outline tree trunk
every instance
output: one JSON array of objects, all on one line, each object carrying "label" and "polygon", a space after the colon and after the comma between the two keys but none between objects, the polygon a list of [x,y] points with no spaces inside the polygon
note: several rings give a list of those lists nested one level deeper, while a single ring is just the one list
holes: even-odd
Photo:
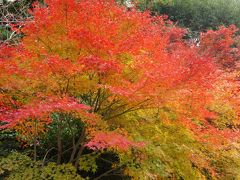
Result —
[{"label": "tree trunk", "polygon": [[76,160],[74,165],[77,169],[79,165],[79,160],[81,156],[84,149],[84,145],[85,133],[85,127],[83,127],[80,138],[80,146],[76,159]]}]

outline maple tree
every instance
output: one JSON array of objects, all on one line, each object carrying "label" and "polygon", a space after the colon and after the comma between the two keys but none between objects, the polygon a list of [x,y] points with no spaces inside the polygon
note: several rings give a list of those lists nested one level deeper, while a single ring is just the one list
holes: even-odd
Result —
[{"label": "maple tree", "polygon": [[[37,146],[42,137],[54,127],[56,131],[57,161],[58,165],[65,162],[73,163],[76,168],[84,169],[79,161],[86,151],[100,152],[106,150],[116,152],[122,161],[118,168],[130,163],[120,156],[130,156],[134,159],[135,154],[130,152],[149,146],[140,139],[136,138],[134,131],[142,131],[141,128],[133,130],[129,125],[133,113],[169,109],[177,115],[179,120],[178,124],[193,132],[193,138],[199,135],[199,142],[204,141],[205,129],[207,133],[216,135],[220,132],[224,135],[229,132],[222,131],[208,124],[205,119],[214,115],[206,108],[214,98],[209,89],[214,89],[213,84],[217,81],[218,71],[216,64],[216,58],[224,59],[226,54],[233,52],[230,48],[231,40],[219,42],[224,50],[222,56],[209,56],[214,51],[218,51],[215,47],[216,43],[211,41],[215,36],[205,34],[202,47],[193,46],[183,39],[185,30],[175,26],[163,16],[150,16],[149,12],[138,12],[135,8],[128,10],[120,6],[112,0],[92,0],[88,1],[60,0],[46,0],[47,7],[36,3],[31,13],[34,17],[34,21],[28,21],[20,31],[25,35],[18,46],[2,45],[0,52],[0,121],[4,123],[3,128],[11,129],[16,131],[20,140],[34,145],[34,159],[37,160]],[[63,156],[64,138],[67,131],[72,132],[71,152],[67,161]],[[199,127],[190,120],[190,118],[198,118],[200,122],[205,123],[206,127]],[[161,117],[169,123],[169,111],[161,112]],[[72,123],[82,122],[75,132]],[[222,30],[230,36],[235,30],[230,29]],[[141,124],[141,119],[136,118],[134,121]],[[132,175],[129,168],[125,173]],[[139,155],[140,162],[145,158]],[[229,135],[233,136],[235,132],[231,131]],[[48,150],[43,159],[49,154]],[[203,165],[196,160],[196,164]],[[214,171],[210,168],[213,176]],[[148,126],[143,122],[143,126]],[[211,142],[211,138],[206,140]]]}]

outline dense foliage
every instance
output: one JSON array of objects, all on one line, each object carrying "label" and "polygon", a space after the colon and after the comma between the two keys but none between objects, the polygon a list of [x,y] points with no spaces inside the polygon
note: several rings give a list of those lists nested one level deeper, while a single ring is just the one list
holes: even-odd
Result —
[{"label": "dense foliage", "polygon": [[230,26],[228,25],[234,24],[239,27],[240,25],[240,1],[236,0],[177,0],[160,0],[156,1],[148,0],[137,0],[139,8],[144,9],[152,9],[150,10],[156,13],[168,15],[170,19],[178,23],[179,25],[190,28],[193,31],[202,31],[210,29],[215,29],[221,25]]},{"label": "dense foliage", "polygon": [[[112,178],[127,179],[131,178],[158,179],[164,178],[183,179],[239,178],[240,159],[238,155],[239,149],[239,83],[238,79],[239,40],[236,26],[221,27],[216,31],[209,31],[201,35],[201,45],[198,46],[184,38],[186,30],[177,27],[163,16],[153,16],[148,12],[140,12],[133,8],[122,7],[113,0],[93,0],[85,1],[63,0],[47,0],[46,5],[34,4],[31,13],[35,20],[26,23],[19,33],[24,34],[20,44],[14,46],[9,44],[2,45],[0,51],[0,101],[1,141],[2,157],[0,161],[0,175],[8,179],[18,179],[30,177],[34,179],[97,179]],[[8,141],[12,146],[8,147]],[[11,152],[13,148],[16,152]]]}]

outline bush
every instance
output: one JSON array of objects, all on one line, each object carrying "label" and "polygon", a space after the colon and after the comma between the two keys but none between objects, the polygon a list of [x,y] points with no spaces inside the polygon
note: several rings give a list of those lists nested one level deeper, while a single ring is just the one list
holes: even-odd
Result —
[{"label": "bush", "polygon": [[80,180],[82,179],[77,173],[76,169],[70,164],[64,164],[57,166],[56,163],[50,163],[46,166],[42,166],[40,162],[36,162],[32,161],[29,157],[19,153],[14,152],[5,158],[0,159],[0,178],[3,178],[11,180],[32,179],[40,180],[41,179],[45,179],[43,180],[50,179],[52,180],[57,179],[61,179],[72,180],[70,179]]}]

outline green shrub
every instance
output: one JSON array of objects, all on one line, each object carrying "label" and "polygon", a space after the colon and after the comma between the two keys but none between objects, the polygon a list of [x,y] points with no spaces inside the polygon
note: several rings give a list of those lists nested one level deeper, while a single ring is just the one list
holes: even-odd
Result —
[{"label": "green shrub", "polygon": [[50,162],[46,166],[42,166],[42,162],[36,162],[32,161],[29,157],[19,153],[14,152],[5,158],[1,158],[0,161],[0,179],[3,178],[9,180],[58,180],[62,179],[67,180],[79,180],[83,179],[78,175],[75,167],[74,167],[70,164],[66,164],[58,165],[55,163]]}]

